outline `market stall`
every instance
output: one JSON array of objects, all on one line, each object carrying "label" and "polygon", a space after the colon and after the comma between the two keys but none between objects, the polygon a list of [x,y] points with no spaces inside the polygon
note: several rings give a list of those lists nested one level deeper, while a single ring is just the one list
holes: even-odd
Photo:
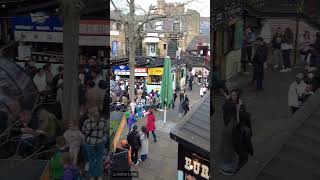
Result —
[{"label": "market stall", "polygon": [[156,67],[154,68],[148,68],[148,72],[147,85],[147,91],[149,94],[152,90],[157,91],[160,93],[161,84],[162,80],[163,71],[163,67]]},{"label": "market stall", "polygon": [[209,173],[210,165],[210,95],[208,92],[203,98],[184,118],[181,122],[177,124],[176,128],[170,132],[170,138],[174,140],[178,143],[178,180],[194,179],[201,180],[206,180],[210,179],[210,171]]}]

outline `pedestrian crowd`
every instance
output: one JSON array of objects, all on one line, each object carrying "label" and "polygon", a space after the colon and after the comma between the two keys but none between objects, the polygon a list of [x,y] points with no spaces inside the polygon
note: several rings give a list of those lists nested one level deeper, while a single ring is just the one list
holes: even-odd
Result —
[{"label": "pedestrian crowd", "polygon": [[[235,89],[229,91],[224,82],[220,79],[215,65],[213,69],[213,90],[225,96],[226,100],[222,108],[224,125],[218,152],[218,167],[220,172],[225,175],[234,175],[248,162],[249,156],[253,156],[254,152],[252,141],[252,136],[251,115],[248,111],[245,104],[241,99],[241,90]],[[306,31],[299,45],[299,53],[301,58],[301,62],[304,63],[304,70],[297,74],[294,82],[291,82],[288,93],[288,104],[292,114],[299,110],[308,99],[312,97],[315,92],[320,88],[320,35],[317,31],[313,42],[310,32]],[[267,66],[268,54],[268,47],[263,38],[257,36],[249,26],[244,34],[241,60],[242,64],[242,68],[245,73],[248,69],[247,66],[253,66],[253,74],[251,83],[256,85],[256,90],[263,90],[263,86],[264,72]],[[279,69],[280,72],[288,72],[292,70],[291,59],[291,53],[294,48],[294,35],[290,28],[286,28],[283,33],[279,27],[271,41],[274,63],[274,69]]]},{"label": "pedestrian crowd", "polygon": [[[121,140],[117,148],[116,153],[124,152],[128,152],[128,165],[137,165],[141,162],[145,161],[148,157],[149,149],[149,135],[151,134],[153,138],[153,142],[157,143],[156,126],[156,117],[155,112],[160,109],[153,104],[148,104],[148,100],[154,96],[159,97],[158,92],[152,90],[145,98],[142,91],[146,90],[142,88],[137,90],[141,90],[141,93],[137,92],[137,96],[136,98],[141,101],[133,101],[128,105],[130,106],[126,112],[125,115],[127,122],[128,130],[127,139]],[[179,115],[181,118],[188,113],[189,109],[189,100],[186,89],[181,88],[178,84],[174,91],[174,105],[178,96],[180,101],[178,109]],[[192,91],[192,84],[202,82],[198,78],[194,78],[191,71],[188,76],[188,82],[189,90]],[[208,92],[206,84],[207,79],[205,79],[203,84],[200,90],[200,97],[202,97]],[[144,116],[146,116],[146,120],[141,126],[140,132],[139,133],[137,122],[142,120]],[[143,84],[138,83],[136,87],[143,87]],[[119,84],[122,85],[121,81]],[[175,106],[172,107],[175,109]]]},{"label": "pedestrian crowd", "polygon": [[107,94],[108,81],[103,76],[103,65],[98,63],[95,59],[89,59],[87,66],[79,66],[78,82],[79,94],[80,119],[72,119],[62,122],[64,106],[63,96],[63,67],[59,66],[57,75],[52,73],[50,64],[46,64],[41,68],[36,68],[34,60],[28,60],[25,66],[25,71],[33,80],[35,85],[42,100],[38,105],[39,107],[32,111],[22,109],[19,115],[18,120],[14,121],[12,127],[10,128],[11,136],[17,139],[16,150],[15,156],[22,158],[38,158],[51,159],[50,164],[51,174],[53,179],[68,180],[72,180],[76,177],[85,177],[102,179],[104,172],[103,162],[109,146],[108,131],[107,121],[105,120],[106,110],[109,106]]},{"label": "pedestrian crowd", "polygon": [[317,67],[306,67],[303,71],[296,75],[295,81],[290,84],[288,92],[288,105],[290,108],[292,114],[293,114],[302,107],[305,102],[318,90],[320,86],[320,71],[319,66],[315,66]]}]

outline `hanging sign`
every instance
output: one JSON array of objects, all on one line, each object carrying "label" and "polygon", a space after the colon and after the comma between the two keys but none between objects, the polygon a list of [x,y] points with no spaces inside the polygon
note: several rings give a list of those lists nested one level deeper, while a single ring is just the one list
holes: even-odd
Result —
[{"label": "hanging sign", "polygon": [[203,180],[208,180],[210,179],[210,175],[209,171],[210,167],[210,163],[209,160],[200,156],[195,152],[191,151],[192,150],[187,149],[181,145],[179,145],[178,148],[178,170],[185,172],[185,173],[195,177],[196,179]]},{"label": "hanging sign", "polygon": [[163,68],[162,67],[160,68],[148,68],[148,75],[155,75],[162,76],[163,74]]}]

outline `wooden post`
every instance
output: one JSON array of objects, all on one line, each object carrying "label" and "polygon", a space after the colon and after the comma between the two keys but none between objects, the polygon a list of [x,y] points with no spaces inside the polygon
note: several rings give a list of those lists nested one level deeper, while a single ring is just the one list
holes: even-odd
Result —
[{"label": "wooden post", "polygon": [[79,0],[63,0],[63,37],[64,71],[63,77],[64,77],[63,91],[64,99],[63,119],[64,125],[71,121],[78,123],[79,121],[79,112],[78,77],[79,55],[79,33],[80,13]]}]

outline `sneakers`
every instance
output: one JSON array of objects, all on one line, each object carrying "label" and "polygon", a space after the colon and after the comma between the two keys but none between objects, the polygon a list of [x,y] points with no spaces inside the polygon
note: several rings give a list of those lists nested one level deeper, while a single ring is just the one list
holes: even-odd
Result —
[{"label": "sneakers", "polygon": [[138,160],[137,163],[133,164],[136,166],[139,164],[140,160]]},{"label": "sneakers", "polygon": [[276,65],[275,64],[274,69],[276,69],[280,66]]}]

